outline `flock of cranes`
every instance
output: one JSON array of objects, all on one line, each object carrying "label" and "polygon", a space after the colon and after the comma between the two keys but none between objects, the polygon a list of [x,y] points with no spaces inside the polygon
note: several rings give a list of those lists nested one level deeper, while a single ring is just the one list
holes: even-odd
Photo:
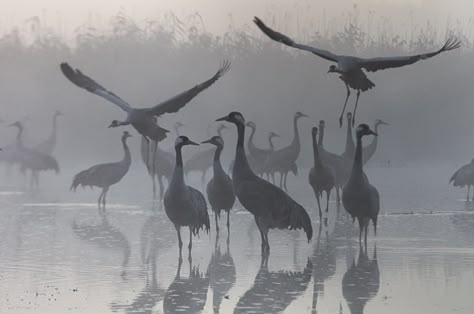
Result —
[{"label": "flock of cranes", "polygon": [[[217,135],[202,143],[215,146],[192,155],[184,162],[184,146],[200,145],[187,137],[179,134],[178,128],[183,125],[175,125],[177,136],[173,153],[160,148],[159,143],[166,138],[169,131],[158,125],[157,118],[166,114],[177,112],[199,94],[210,87],[230,70],[230,62],[225,60],[211,78],[169,99],[149,108],[136,108],[77,69],[73,69],[68,63],[60,63],[60,69],[66,78],[78,87],[112,102],[127,114],[123,121],[113,120],[109,127],[131,126],[142,136],[141,147],[141,156],[153,183],[153,192],[156,196],[156,178],[166,214],[177,232],[180,261],[182,257],[181,227],[188,227],[190,235],[188,249],[191,260],[192,240],[201,231],[210,232],[210,222],[207,203],[203,193],[186,183],[186,174],[193,171],[201,172],[202,183],[204,187],[207,170],[213,168],[213,176],[207,184],[206,192],[210,207],[215,215],[216,230],[218,231],[220,212],[225,211],[227,215],[227,228],[230,235],[229,214],[236,200],[253,216],[261,236],[261,246],[262,256],[268,256],[270,249],[268,234],[270,229],[302,229],[310,242],[313,232],[310,216],[304,207],[288,194],[287,179],[289,172],[298,175],[297,160],[302,150],[298,123],[300,119],[309,116],[297,111],[292,118],[293,140],[285,147],[275,150],[272,140],[279,135],[271,131],[268,136],[269,148],[260,148],[255,145],[256,123],[246,120],[241,112],[233,111],[218,120],[224,123],[217,126]],[[435,52],[403,57],[388,57],[367,59],[336,54],[328,51],[295,42],[287,36],[273,30],[256,17],[253,21],[261,31],[273,40],[288,46],[307,51],[337,64],[330,66],[329,72],[339,73],[346,86],[347,94],[339,121],[341,128],[351,88],[358,91],[353,114],[347,113],[346,145],[342,154],[335,154],[324,149],[325,121],[321,120],[311,131],[314,162],[308,176],[309,184],[314,191],[321,223],[323,219],[320,197],[326,192],[326,215],[329,210],[330,193],[334,188],[337,197],[351,217],[359,223],[359,241],[362,246],[362,234],[366,247],[369,222],[373,223],[375,232],[380,208],[380,198],[377,189],[371,185],[363,167],[376,151],[378,128],[388,123],[376,119],[373,131],[367,124],[362,123],[356,129],[356,143],[352,134],[360,93],[376,86],[367,78],[363,70],[370,72],[408,65],[460,47],[460,41],[450,38],[442,48]],[[56,120],[62,113],[56,112],[53,117],[53,127],[51,135],[46,141],[34,148],[25,147],[22,140],[23,126],[21,122],[12,123],[18,130],[12,161],[20,163],[22,171],[30,170],[32,186],[37,186],[39,182],[39,172],[47,170],[59,171],[58,163],[52,155],[56,141]],[[128,173],[131,163],[131,153],[126,140],[131,136],[126,130],[121,137],[124,155],[121,161],[95,165],[74,176],[71,189],[75,190],[79,185],[102,188],[98,201],[99,209],[105,210],[107,193],[110,187],[120,181]],[[224,145],[222,130],[228,128],[225,123],[233,124],[238,132],[234,160],[231,167],[231,177],[226,173],[221,163],[221,155]],[[474,166],[472,162],[458,171],[451,179],[455,185],[468,186],[468,194],[474,172]],[[362,137],[371,135],[376,136],[370,144],[363,148]],[[250,138],[245,146],[245,128],[251,128]],[[279,186],[275,185],[275,174],[279,174]],[[165,190],[164,179],[169,182]]]}]

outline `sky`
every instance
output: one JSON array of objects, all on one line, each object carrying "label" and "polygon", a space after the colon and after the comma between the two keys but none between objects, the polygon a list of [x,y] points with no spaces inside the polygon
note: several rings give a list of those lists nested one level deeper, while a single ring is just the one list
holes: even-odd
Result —
[{"label": "sky", "polygon": [[445,27],[447,23],[454,24],[457,20],[464,25],[472,25],[472,19],[474,15],[474,0],[361,0],[357,1],[345,0],[256,0],[149,0],[2,0],[2,9],[0,13],[0,33],[4,33],[15,27],[25,27],[25,21],[33,17],[39,17],[43,25],[51,28],[62,35],[69,36],[81,25],[89,22],[98,27],[106,27],[112,16],[121,11],[138,22],[157,18],[172,10],[180,19],[197,12],[201,15],[205,24],[206,30],[216,33],[223,33],[227,28],[231,16],[235,26],[240,27],[249,23],[254,15],[264,16],[269,15],[285,20],[288,28],[295,23],[297,17],[304,23],[315,23],[324,17],[339,24],[346,18],[347,12],[357,10],[362,17],[372,14],[379,17],[387,17],[397,25],[401,26],[401,33],[406,25],[413,22],[423,25],[429,20],[435,25]]}]

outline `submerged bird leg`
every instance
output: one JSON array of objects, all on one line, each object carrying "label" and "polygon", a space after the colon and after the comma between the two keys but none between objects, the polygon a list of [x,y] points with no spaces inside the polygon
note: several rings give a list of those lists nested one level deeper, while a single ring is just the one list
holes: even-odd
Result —
[{"label": "submerged bird leg", "polygon": [[109,189],[109,187],[105,187],[104,190],[104,192],[102,200],[103,206],[103,210],[105,210],[106,204],[106,196]]},{"label": "submerged bird leg", "polygon": [[102,198],[104,194],[104,188],[103,188],[99,196],[98,201],[98,210],[102,209],[101,208]]},{"label": "submerged bird leg", "polygon": [[342,112],[339,118],[339,123],[341,128],[343,124],[343,117],[346,107],[350,94],[350,90],[348,84],[345,82],[347,92],[345,101]]},{"label": "submerged bird leg", "polygon": [[354,111],[352,117],[352,125],[353,127],[355,123],[355,119],[358,103],[360,94],[360,90],[357,90],[357,94],[355,106]]},{"label": "submerged bird leg", "polygon": [[215,217],[216,231],[216,236],[218,236],[219,232],[218,217],[218,215],[217,210],[214,210]]},{"label": "submerged bird leg", "polygon": [[360,231],[359,236],[359,244],[362,245],[362,234],[364,229],[364,225],[363,220],[362,218],[358,218],[359,228]]},{"label": "submerged bird leg", "polygon": [[182,261],[182,247],[183,243],[181,237],[180,230],[180,226],[176,225],[175,224],[175,228],[177,232],[178,238],[179,255],[179,261]]}]

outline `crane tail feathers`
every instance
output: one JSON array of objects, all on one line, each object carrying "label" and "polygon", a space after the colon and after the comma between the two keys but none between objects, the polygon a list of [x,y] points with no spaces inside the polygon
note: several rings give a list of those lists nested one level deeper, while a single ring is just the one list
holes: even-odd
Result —
[{"label": "crane tail feathers", "polygon": [[311,220],[308,214],[305,209],[301,206],[297,206],[291,210],[289,220],[289,224],[288,228],[291,230],[296,229],[303,229],[303,230],[306,234],[308,241],[308,242],[312,239],[313,233],[312,225],[311,224]]}]

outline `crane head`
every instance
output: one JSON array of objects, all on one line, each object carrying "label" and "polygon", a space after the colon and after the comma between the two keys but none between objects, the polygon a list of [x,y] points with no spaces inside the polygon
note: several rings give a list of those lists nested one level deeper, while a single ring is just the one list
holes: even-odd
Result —
[{"label": "crane head", "polygon": [[303,113],[298,111],[298,112],[295,113],[295,118],[298,118],[296,119],[303,117],[307,117],[309,116]]},{"label": "crane head", "polygon": [[246,124],[246,126],[251,128],[254,129],[256,128],[256,124],[252,121],[248,121]]},{"label": "crane head", "polygon": [[178,136],[175,143],[175,147],[180,147],[188,145],[193,145],[198,146],[199,144],[190,140],[187,136]]},{"label": "crane head", "polygon": [[270,139],[276,137],[280,137],[277,133],[273,132],[271,132],[270,131],[269,136]]},{"label": "crane head", "polygon": [[330,65],[329,69],[327,73],[338,73],[340,72],[336,65]]},{"label": "crane head", "polygon": [[207,143],[210,144],[214,145],[218,147],[222,147],[224,146],[224,142],[222,138],[219,136],[213,136],[213,137],[205,141],[201,142],[201,144]]},{"label": "crane head", "polygon": [[215,121],[225,121],[236,124],[237,125],[245,125],[245,120],[243,116],[240,112],[234,112],[236,111],[229,113],[228,115],[218,119]]},{"label": "crane head", "polygon": [[357,128],[356,132],[357,138],[360,138],[367,135],[373,135],[377,136],[377,133],[371,130],[369,126],[366,124],[360,124]]}]

